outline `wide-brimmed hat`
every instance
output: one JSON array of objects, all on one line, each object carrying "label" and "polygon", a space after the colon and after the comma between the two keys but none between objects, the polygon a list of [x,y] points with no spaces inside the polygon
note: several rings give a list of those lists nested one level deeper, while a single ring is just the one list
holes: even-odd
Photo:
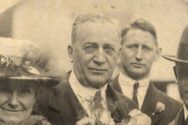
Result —
[{"label": "wide-brimmed hat", "polygon": [[188,64],[188,25],[187,25],[184,30],[181,37],[177,53],[177,56],[167,55],[163,55],[163,59],[164,58],[168,60],[180,63],[184,63]]},{"label": "wide-brimmed hat", "polygon": [[59,82],[58,78],[52,75],[48,66],[49,59],[47,55],[47,54],[42,53],[42,50],[37,45],[32,42],[24,40],[17,40],[10,38],[6,38],[0,37],[0,80],[2,80],[6,79],[10,81],[13,80],[18,80],[16,81],[24,80],[25,82],[34,81],[37,83],[43,84],[48,86],[52,86],[58,84]]}]

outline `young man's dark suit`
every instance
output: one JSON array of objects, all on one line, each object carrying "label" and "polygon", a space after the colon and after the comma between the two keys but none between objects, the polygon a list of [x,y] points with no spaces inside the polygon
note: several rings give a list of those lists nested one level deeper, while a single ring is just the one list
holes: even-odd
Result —
[{"label": "young man's dark suit", "polygon": [[185,120],[184,113],[183,107],[178,113],[174,121],[169,124],[170,125],[188,125],[184,122],[186,122]]},{"label": "young man's dark suit", "polygon": [[[85,116],[87,116],[87,115],[82,106],[78,100],[71,87],[68,81],[70,73],[68,73],[62,80],[62,82],[53,89],[51,93],[47,93],[48,95],[43,94],[43,97],[40,97],[40,99],[38,102],[38,107],[43,116],[44,116],[54,125],[75,125],[76,121],[79,120]],[[119,94],[114,91],[117,95],[119,97],[127,102],[126,105],[128,106],[128,110],[131,110],[137,106],[132,104],[135,104],[129,99]]]},{"label": "young man's dark suit", "polygon": [[[169,97],[164,93],[156,88],[152,83],[150,83],[145,97],[144,102],[141,109],[142,112],[147,114],[152,120],[152,125],[166,125],[175,119],[177,113],[180,109],[182,106],[182,104],[175,100]],[[155,110],[158,102],[164,103],[165,107],[164,111],[161,112],[154,115]],[[117,77],[111,85],[115,90],[116,90],[121,93],[122,93],[122,91],[119,84],[118,79]]]}]

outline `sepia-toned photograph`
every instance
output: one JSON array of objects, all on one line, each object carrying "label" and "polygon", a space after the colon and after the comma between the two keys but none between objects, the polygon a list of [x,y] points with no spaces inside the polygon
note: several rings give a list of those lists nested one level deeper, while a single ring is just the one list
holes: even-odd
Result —
[{"label": "sepia-toned photograph", "polygon": [[0,125],[188,125],[188,0],[0,0]]}]

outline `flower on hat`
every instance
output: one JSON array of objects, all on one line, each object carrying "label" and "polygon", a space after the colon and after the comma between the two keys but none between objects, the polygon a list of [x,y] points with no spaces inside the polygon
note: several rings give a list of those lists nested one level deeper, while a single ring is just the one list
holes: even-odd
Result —
[{"label": "flower on hat", "polygon": [[152,114],[153,116],[165,110],[165,104],[161,102],[157,102],[155,110]]},{"label": "flower on hat", "polygon": [[31,61],[25,61],[22,65],[23,68],[28,72],[35,75],[40,75],[40,72],[34,67],[32,65]]},{"label": "flower on hat", "polygon": [[11,64],[12,62],[13,64],[13,60],[9,57],[5,55],[1,55],[0,53],[0,67],[4,67],[2,68],[7,67]]}]

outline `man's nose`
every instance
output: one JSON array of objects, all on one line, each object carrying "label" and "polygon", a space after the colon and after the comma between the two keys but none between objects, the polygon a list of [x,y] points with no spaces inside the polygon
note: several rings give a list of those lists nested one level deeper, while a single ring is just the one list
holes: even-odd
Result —
[{"label": "man's nose", "polygon": [[14,91],[12,94],[11,98],[10,96],[9,106],[12,108],[16,108],[18,104],[18,98],[17,91]]},{"label": "man's nose", "polygon": [[141,61],[143,58],[143,53],[142,46],[139,46],[136,53],[136,59],[137,61]]},{"label": "man's nose", "polygon": [[104,62],[105,64],[105,57],[103,48],[99,48],[95,55],[94,60],[95,63],[99,65],[103,64]]}]

